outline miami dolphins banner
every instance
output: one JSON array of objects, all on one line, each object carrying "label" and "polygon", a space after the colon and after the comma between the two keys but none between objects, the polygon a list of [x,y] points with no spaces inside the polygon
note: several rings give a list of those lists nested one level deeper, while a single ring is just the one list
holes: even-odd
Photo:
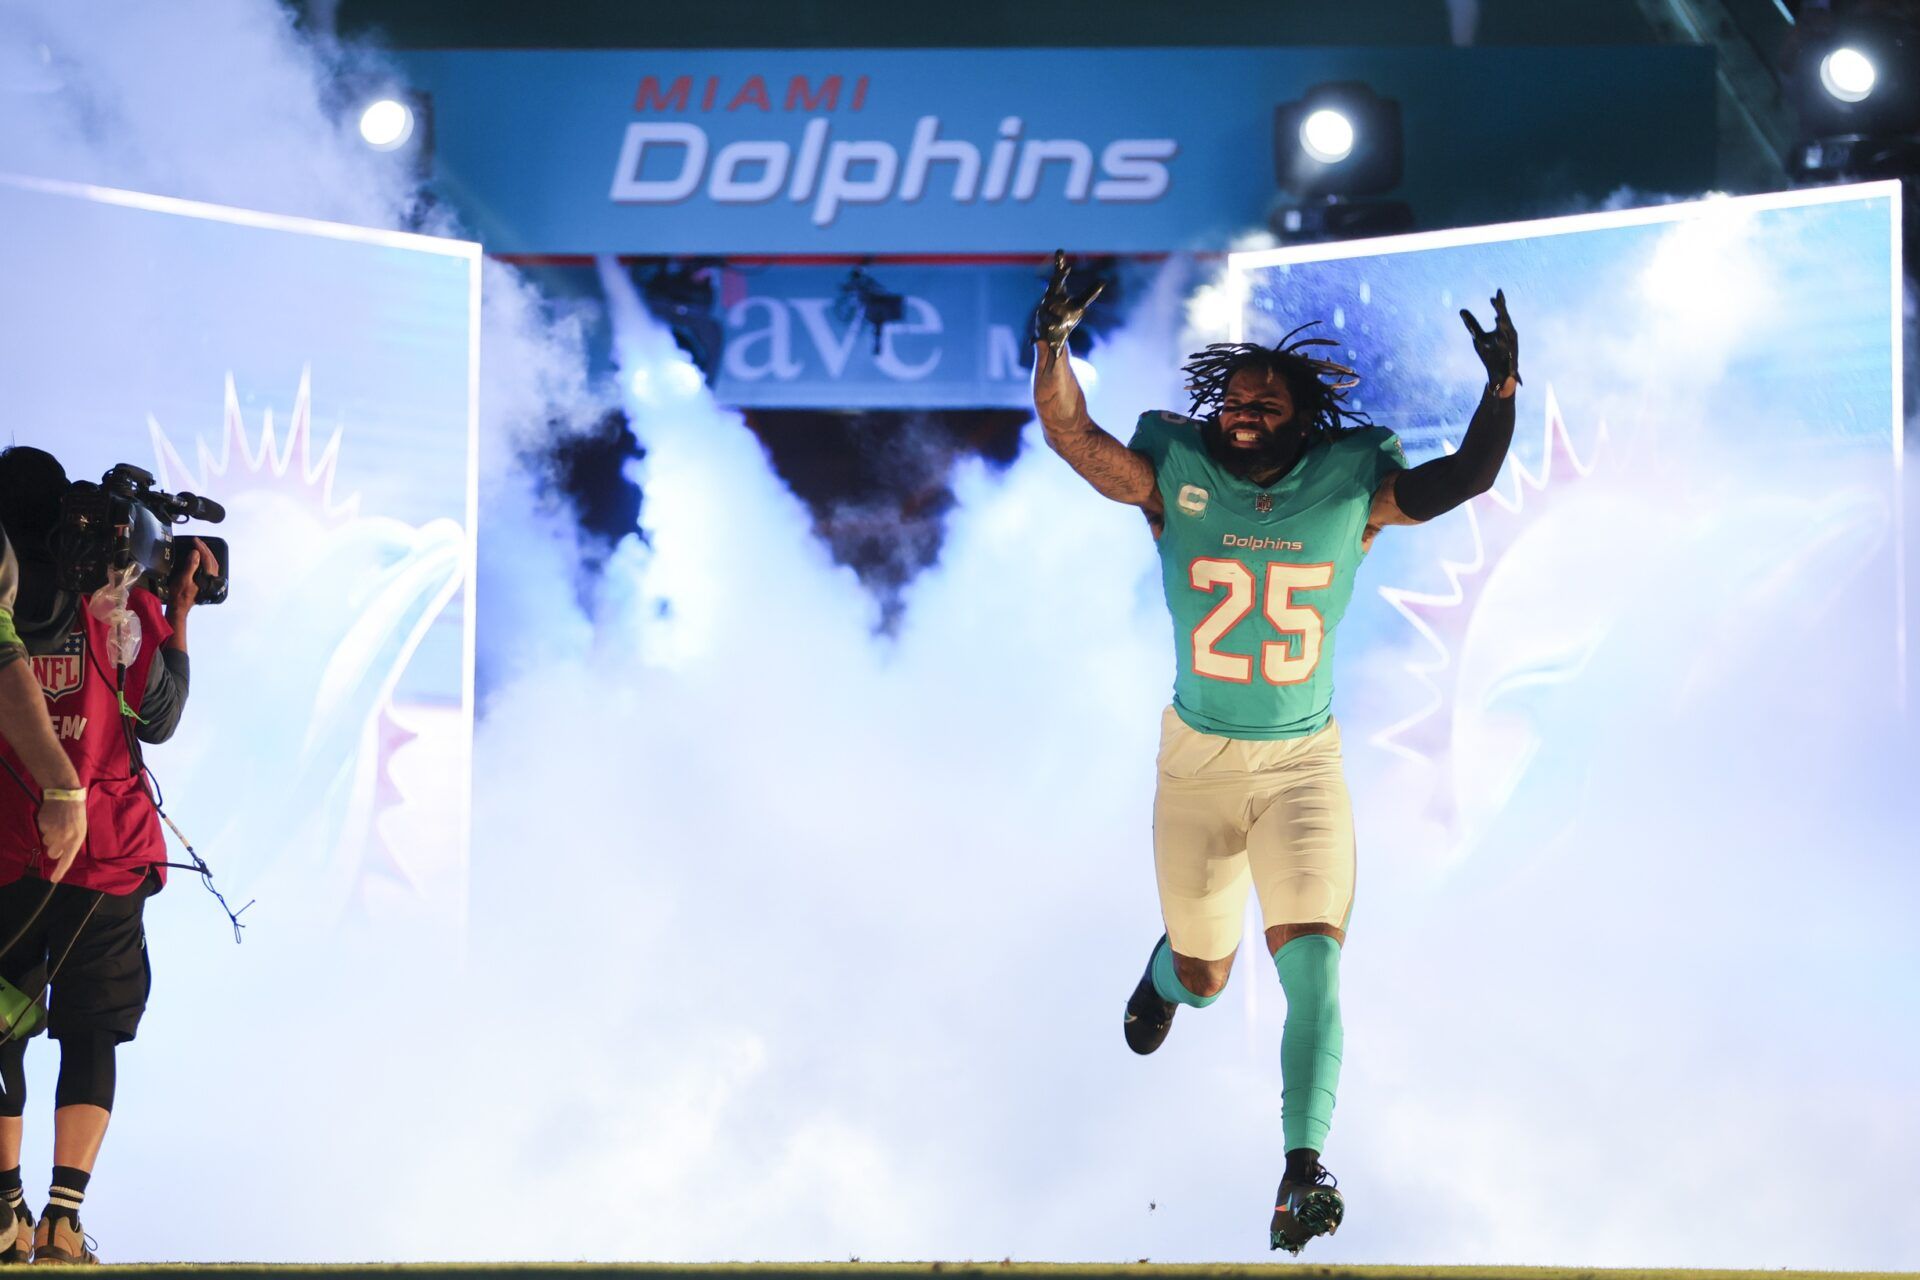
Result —
[{"label": "miami dolphins banner", "polygon": [[[1249,226],[1264,225],[1275,196],[1273,110],[1316,84],[1359,80],[1406,105],[1405,195],[1426,225],[1456,225],[1517,201],[1601,199],[1623,183],[1644,190],[1697,190],[1712,177],[1712,59],[1702,48],[1662,45],[1535,48],[1285,48],[1254,41],[1246,48],[419,50],[400,54],[412,83],[434,101],[435,169],[494,254],[1033,254],[1063,243],[1112,254],[1224,248]],[[1529,106],[1523,113],[1460,110],[1494,87]],[[1553,155],[1551,171],[1487,161],[1487,157]],[[1615,130],[1583,128],[1594,100],[1606,100]]]}]

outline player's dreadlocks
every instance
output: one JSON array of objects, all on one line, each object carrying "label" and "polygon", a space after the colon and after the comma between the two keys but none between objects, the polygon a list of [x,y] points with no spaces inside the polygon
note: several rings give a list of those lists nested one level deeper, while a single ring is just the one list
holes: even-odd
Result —
[{"label": "player's dreadlocks", "polygon": [[1316,321],[1294,328],[1273,348],[1249,343],[1216,343],[1191,356],[1183,367],[1192,401],[1190,417],[1216,418],[1232,376],[1249,367],[1269,371],[1285,379],[1295,405],[1295,420],[1312,433],[1329,437],[1372,424],[1366,414],[1346,405],[1346,392],[1361,380],[1352,368],[1307,354],[1306,348],[1339,346],[1328,338],[1304,338],[1294,341],[1296,335],[1320,322]]}]

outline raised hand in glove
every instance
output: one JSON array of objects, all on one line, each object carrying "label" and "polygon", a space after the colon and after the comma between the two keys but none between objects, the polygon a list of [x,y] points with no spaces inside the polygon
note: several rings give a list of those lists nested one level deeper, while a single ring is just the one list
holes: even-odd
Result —
[{"label": "raised hand in glove", "polygon": [[1082,318],[1087,308],[1104,289],[1104,282],[1098,283],[1080,298],[1070,298],[1066,285],[1069,270],[1064,250],[1055,250],[1053,273],[1046,291],[1034,314],[1034,341],[1047,347],[1056,358],[1062,354],[1070,334]]},{"label": "raised hand in glove", "polygon": [[1495,316],[1492,331],[1484,330],[1470,311],[1464,308],[1459,313],[1472,336],[1476,352],[1487,369],[1490,389],[1501,396],[1507,394],[1506,382],[1510,377],[1516,383],[1522,382],[1518,369],[1517,333],[1506,308],[1503,290],[1498,290],[1491,300]]}]

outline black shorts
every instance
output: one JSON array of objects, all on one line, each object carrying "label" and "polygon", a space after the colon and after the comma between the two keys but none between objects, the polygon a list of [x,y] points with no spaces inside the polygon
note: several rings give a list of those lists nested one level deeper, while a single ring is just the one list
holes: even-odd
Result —
[{"label": "black shorts", "polygon": [[[159,888],[152,873],[140,889],[125,895],[109,895],[65,884],[54,886],[51,899],[20,940],[0,958],[0,975],[30,996],[43,992],[50,967],[55,969],[47,1030],[54,1039],[92,1032],[111,1032],[120,1043],[133,1039],[147,1003],[152,981],[143,927],[143,901]],[[0,888],[0,944],[10,938],[47,895],[47,882],[27,876]]]}]

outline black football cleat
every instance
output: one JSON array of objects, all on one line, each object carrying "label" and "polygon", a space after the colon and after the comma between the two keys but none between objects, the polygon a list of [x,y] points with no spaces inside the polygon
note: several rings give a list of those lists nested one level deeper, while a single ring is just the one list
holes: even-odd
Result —
[{"label": "black football cleat", "polygon": [[1153,958],[1168,940],[1164,934],[1151,953],[1146,971],[1127,1002],[1124,1024],[1125,1039],[1130,1049],[1138,1055],[1151,1054],[1164,1042],[1178,1006],[1161,998],[1156,989],[1152,978]]},{"label": "black football cleat", "polygon": [[1334,1234],[1343,1220],[1344,1204],[1333,1175],[1316,1163],[1310,1175],[1305,1178],[1283,1180],[1278,1190],[1270,1231],[1271,1249],[1285,1251],[1297,1256],[1308,1242],[1317,1236]]}]

